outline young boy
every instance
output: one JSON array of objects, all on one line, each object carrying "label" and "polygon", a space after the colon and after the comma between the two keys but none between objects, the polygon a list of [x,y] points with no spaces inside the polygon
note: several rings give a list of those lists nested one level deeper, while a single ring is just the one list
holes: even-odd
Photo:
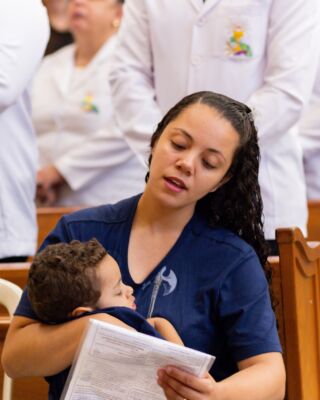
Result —
[{"label": "young boy", "polygon": [[[101,244],[96,239],[83,243],[74,240],[68,244],[62,243],[47,246],[44,250],[36,255],[31,265],[27,284],[29,297],[33,308],[39,319],[45,323],[61,323],[85,315],[105,312],[117,318],[121,326],[125,324],[136,330],[153,336],[160,337],[175,343],[183,344],[175,329],[170,322],[162,318],[152,318],[146,319],[136,312],[136,306],[132,288],[122,282],[120,270],[116,261],[109,255]],[[45,378],[49,383],[49,399],[59,399],[69,372],[69,368],[56,375]]]}]

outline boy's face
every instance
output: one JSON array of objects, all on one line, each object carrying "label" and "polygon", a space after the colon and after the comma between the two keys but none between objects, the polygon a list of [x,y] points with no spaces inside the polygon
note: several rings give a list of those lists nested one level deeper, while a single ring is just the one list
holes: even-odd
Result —
[{"label": "boy's face", "polygon": [[102,260],[99,265],[97,269],[97,276],[100,281],[101,285],[101,295],[96,305],[97,308],[104,308],[118,306],[127,307],[136,310],[135,298],[133,295],[133,291],[132,287],[125,285],[122,281],[120,270],[118,265],[114,258],[108,254]]}]

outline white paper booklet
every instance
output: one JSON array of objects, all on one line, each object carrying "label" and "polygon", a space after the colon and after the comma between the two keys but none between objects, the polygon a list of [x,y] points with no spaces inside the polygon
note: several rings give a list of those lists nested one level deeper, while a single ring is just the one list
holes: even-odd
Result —
[{"label": "white paper booklet", "polygon": [[165,396],[157,383],[157,369],[169,365],[173,365],[185,370],[197,376],[203,376],[211,367],[215,358],[210,355],[185,347],[174,344],[157,338],[92,319],[89,323],[89,327],[80,348],[61,399],[68,400],[80,400],[84,399],[97,400],[164,400]]}]

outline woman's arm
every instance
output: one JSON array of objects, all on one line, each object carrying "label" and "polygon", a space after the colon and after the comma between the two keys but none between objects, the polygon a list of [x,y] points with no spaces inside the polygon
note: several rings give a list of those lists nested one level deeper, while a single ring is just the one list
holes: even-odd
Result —
[{"label": "woman's arm", "polygon": [[239,371],[221,382],[217,382],[208,374],[203,378],[198,378],[186,372],[170,366],[158,372],[158,383],[163,389],[167,399],[174,400],[183,398],[190,400],[196,399],[211,400],[283,400],[285,393],[285,371],[281,353],[266,353],[257,356],[251,357],[238,363]]},{"label": "woman's arm", "polygon": [[130,329],[133,329],[116,318],[107,314],[95,314],[87,316],[65,323],[57,325],[47,325],[25,317],[18,316],[14,317],[8,331],[2,354],[2,364],[6,373],[13,378],[29,376],[47,376],[55,374],[63,370],[72,364],[77,349],[82,337],[84,331],[90,318],[97,319]]},{"label": "woman's arm", "polygon": [[152,325],[166,340],[176,344],[183,345],[183,343],[179,335],[173,325],[167,320],[163,318],[157,317],[153,318],[149,318],[147,319],[148,323]]}]

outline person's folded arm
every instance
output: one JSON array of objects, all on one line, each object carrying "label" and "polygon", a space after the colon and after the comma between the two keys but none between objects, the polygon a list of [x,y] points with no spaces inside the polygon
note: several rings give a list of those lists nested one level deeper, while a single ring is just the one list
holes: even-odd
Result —
[{"label": "person's folded arm", "polygon": [[73,191],[77,191],[95,180],[100,176],[117,167],[123,164],[133,156],[133,153],[124,139],[116,126],[111,123],[104,129],[100,129],[85,140],[78,144],[76,148],[72,149],[58,158],[53,164]]},{"label": "person's folded arm", "polygon": [[56,325],[51,325],[43,324],[38,321],[29,318],[18,316],[14,317],[11,324],[7,335],[2,353],[2,360],[3,367],[6,373],[13,378],[32,376],[49,376],[58,373],[71,365],[88,322],[90,318],[97,319],[130,329],[133,329],[111,315],[101,313],[82,317],[72,321]]}]

